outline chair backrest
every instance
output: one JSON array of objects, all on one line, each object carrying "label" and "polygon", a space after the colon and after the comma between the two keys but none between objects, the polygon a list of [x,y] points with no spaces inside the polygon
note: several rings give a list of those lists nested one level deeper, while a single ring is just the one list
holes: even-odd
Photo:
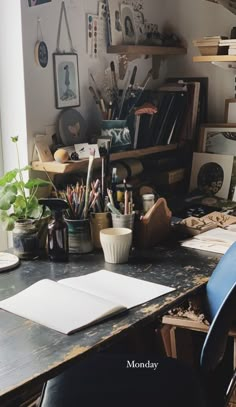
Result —
[{"label": "chair backrest", "polygon": [[226,346],[228,334],[233,321],[236,317],[236,243],[234,243],[221,259],[208,282],[206,288],[206,297],[209,314],[212,320],[208,333],[203,345],[200,360],[200,365],[205,372],[214,371],[223,358]]},{"label": "chair backrest", "polygon": [[224,300],[236,281],[236,241],[227,251],[221,259],[215,269],[206,286],[206,306],[207,316],[210,322],[212,322],[216,315]]}]

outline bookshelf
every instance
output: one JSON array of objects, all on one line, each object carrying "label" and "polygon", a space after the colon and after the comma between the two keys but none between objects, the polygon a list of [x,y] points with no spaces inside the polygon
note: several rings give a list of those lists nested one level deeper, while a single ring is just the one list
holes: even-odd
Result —
[{"label": "bookshelf", "polygon": [[[88,167],[88,159],[82,159],[75,162],[70,162],[62,164],[55,161],[48,162],[34,161],[32,163],[32,169],[38,171],[45,171],[52,173],[57,173],[59,174],[75,172]],[[125,151],[114,153],[110,155],[110,161],[114,161],[123,159],[128,158],[138,158],[153,154],[170,151],[173,151],[177,149],[177,144],[170,144],[168,145],[160,146],[155,146],[141,149]],[[100,164],[101,160],[100,158],[95,158],[95,164]]]},{"label": "bookshelf", "polygon": [[231,63],[236,62],[236,55],[211,55],[209,56],[194,56],[193,58],[193,62],[226,62],[228,63],[233,62]]}]

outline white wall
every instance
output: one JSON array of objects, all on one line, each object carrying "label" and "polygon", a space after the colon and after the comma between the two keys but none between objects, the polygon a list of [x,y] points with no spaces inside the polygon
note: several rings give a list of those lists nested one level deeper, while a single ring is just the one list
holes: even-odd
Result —
[{"label": "white wall", "polygon": [[220,5],[215,4],[204,0],[164,0],[161,12],[161,28],[166,24],[170,24],[177,33],[182,36],[187,45],[188,51],[186,56],[176,58],[174,62],[168,64],[167,75],[206,76],[209,78],[209,113],[208,121],[215,122],[222,122],[224,115],[224,104],[225,98],[234,98],[234,75],[236,75],[236,71],[232,69],[230,70],[221,69],[209,63],[193,63],[191,58],[195,55],[200,55],[198,49],[192,45],[192,40],[210,35],[225,35],[230,36],[231,28],[236,25],[235,16]]},{"label": "white wall", "polygon": [[16,155],[15,148],[11,141],[11,136],[20,135],[19,147],[22,165],[28,164],[26,123],[24,83],[23,61],[22,48],[21,15],[21,8],[19,0],[12,0],[10,1],[4,0],[0,2],[0,13],[1,17],[0,32],[0,54],[1,58],[0,71],[0,106],[2,137],[2,142],[4,161],[4,171],[14,169],[16,165]]},{"label": "white wall", "polygon": [[[9,169],[14,158],[9,137],[17,134],[21,135],[22,160],[27,162],[27,154],[30,161],[33,144],[33,135],[39,133],[45,133],[45,127],[55,123],[60,110],[55,109],[52,54],[55,50],[61,0],[56,0],[44,5],[33,7],[28,7],[28,0],[10,0],[2,0],[0,4],[1,22],[0,29],[0,48],[4,63],[0,66],[1,94],[1,107],[4,155],[6,160],[5,167]],[[192,46],[192,39],[205,35],[228,34],[235,23],[235,17],[221,6],[202,0],[144,0],[144,6],[145,16],[148,21],[158,23],[161,31],[166,23],[170,24],[176,33],[180,34],[186,42],[188,47],[188,52],[186,56],[168,58],[162,66],[161,74],[166,71],[167,75],[209,76],[209,121],[223,121],[224,99],[234,96],[234,72],[220,69],[208,63],[204,64],[192,63],[192,56],[198,54],[198,50]],[[66,7],[74,46],[78,53],[81,100],[81,105],[78,109],[86,119],[90,129],[96,128],[99,123],[100,117],[88,89],[89,84],[89,72],[93,73],[102,87],[104,78],[104,70],[109,64],[112,57],[117,63],[117,55],[101,54],[97,60],[90,58],[86,52],[86,13],[97,13],[97,0],[65,0]],[[37,17],[40,17],[43,37],[48,46],[49,56],[49,62],[46,68],[38,67],[34,60],[34,47],[37,40]],[[133,64],[138,64],[138,79],[142,80],[151,66],[151,59],[142,58],[129,64],[131,68]],[[65,25],[63,20],[61,40],[61,46],[63,50],[69,51],[69,43],[65,30]],[[20,12],[22,17],[23,60],[22,55]],[[158,82],[153,82],[150,86],[156,86]]]},{"label": "white wall", "polygon": [[[44,5],[33,7],[28,7],[28,0],[22,0],[22,23],[25,78],[26,103],[27,121],[27,130],[29,146],[29,150],[32,151],[33,139],[33,135],[39,133],[45,133],[45,127],[54,124],[60,111],[55,108],[54,93],[54,86],[52,53],[55,52],[59,16],[61,1],[54,0],[50,3]],[[65,4],[69,22],[73,44],[78,53],[79,61],[79,71],[81,104],[78,109],[88,122],[89,129],[95,128],[101,119],[94,102],[88,90],[90,84],[89,77],[91,71],[102,88],[103,87],[104,75],[104,71],[113,58],[116,64],[118,59],[117,55],[108,55],[104,53],[100,54],[97,60],[88,56],[86,49],[86,13],[92,13],[97,14],[97,0],[65,0]],[[47,43],[49,54],[49,62],[47,68],[42,68],[36,65],[34,59],[34,46],[37,40],[37,18],[40,17],[44,41]],[[130,63],[131,69],[134,64],[138,64],[138,72],[137,79],[141,81],[144,78],[151,66],[151,58],[147,59],[143,57]],[[160,0],[148,0],[145,4],[145,13],[149,21],[155,22],[155,17],[159,14],[158,9],[158,4]],[[61,48],[67,52],[70,50],[68,39],[65,29],[64,19],[63,21],[61,39]]]}]

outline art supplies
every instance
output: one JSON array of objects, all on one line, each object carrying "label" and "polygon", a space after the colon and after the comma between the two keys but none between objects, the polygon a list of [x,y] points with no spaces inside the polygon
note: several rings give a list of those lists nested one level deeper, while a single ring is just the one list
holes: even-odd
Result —
[{"label": "art supplies", "polygon": [[92,74],[90,74],[92,81],[92,86],[89,86],[89,90],[93,98],[101,113],[103,120],[126,120],[130,113],[136,108],[137,104],[141,97],[143,92],[151,78],[152,74],[152,70],[149,71],[143,81],[140,85],[135,84],[135,80],[137,72],[137,66],[135,65],[131,71],[133,72],[127,71],[122,93],[119,91],[117,78],[114,61],[111,61],[109,69],[110,75],[109,85],[105,86],[104,94],[98,87]]}]

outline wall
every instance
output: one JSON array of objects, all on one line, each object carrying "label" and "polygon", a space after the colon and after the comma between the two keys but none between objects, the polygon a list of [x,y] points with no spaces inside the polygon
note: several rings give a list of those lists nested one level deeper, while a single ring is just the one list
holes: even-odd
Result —
[{"label": "wall", "polygon": [[167,75],[206,76],[209,78],[209,110],[208,121],[213,122],[222,122],[224,115],[224,99],[234,97],[234,76],[236,71],[232,69],[228,70],[219,68],[210,63],[193,63],[191,58],[195,55],[199,55],[198,49],[192,45],[192,40],[203,36],[216,35],[225,35],[230,36],[231,29],[235,24],[235,16],[220,5],[215,4],[204,0],[165,0],[161,12],[161,29],[166,25],[171,25],[176,32],[181,35],[187,46],[188,51],[186,56],[176,58],[174,62],[167,65]]},{"label": "wall", "polygon": [[0,13],[1,17],[0,32],[0,53],[1,57],[0,72],[0,107],[1,119],[2,141],[4,163],[4,171],[10,170],[16,166],[16,154],[15,149],[9,137],[19,135],[20,137],[19,146],[22,165],[28,164],[27,148],[26,121],[25,102],[24,79],[22,47],[21,16],[21,9],[19,0],[4,1],[0,1]]},{"label": "wall", "polygon": [[[56,48],[56,41],[61,1],[54,0],[50,3],[44,5],[33,7],[28,7],[28,0],[22,0],[22,24],[25,79],[26,104],[27,120],[27,131],[29,150],[29,159],[33,143],[33,134],[45,133],[45,127],[54,124],[60,111],[55,108],[54,93],[54,85],[52,55]],[[95,0],[65,0],[65,4],[69,22],[73,44],[78,53],[79,61],[79,71],[81,104],[78,109],[87,121],[90,132],[96,128],[101,118],[97,111],[95,104],[88,90],[90,83],[89,74],[91,71],[102,88],[103,87],[104,71],[112,58],[117,63],[117,55],[110,56],[105,53],[100,53],[98,60],[89,57],[86,51],[86,13],[92,13],[97,14],[97,6],[98,2]],[[34,59],[34,46],[37,40],[37,18],[40,17],[40,23],[42,28],[43,38],[47,44],[49,53],[49,61],[47,68],[42,68],[36,65]],[[151,66],[151,58],[145,60],[143,55],[141,58],[130,63],[130,69],[134,64],[138,64],[138,73],[137,78],[139,81],[143,80]],[[158,5],[159,1],[149,0],[145,2],[145,14],[150,22],[154,22],[159,9]],[[60,49],[68,51],[70,50],[68,38],[65,29],[64,19],[63,22]]]},{"label": "wall", "polygon": [[[39,133],[45,133],[46,126],[54,124],[60,111],[55,108],[52,54],[56,48],[57,31],[61,1],[56,0],[44,5],[33,7],[28,7],[28,0],[14,0],[0,2],[0,12],[3,17],[0,29],[0,48],[3,62],[0,69],[1,93],[0,91],[4,157],[5,157],[5,169],[11,168],[15,160],[9,140],[11,135],[21,134],[21,157],[24,162],[31,159],[33,144],[33,135]],[[158,22],[161,32],[166,24],[171,25],[176,33],[182,36],[186,42],[188,49],[187,55],[168,59],[162,66],[161,77],[165,71],[167,75],[209,76],[209,121],[223,121],[224,99],[234,96],[234,72],[220,69],[208,63],[202,64],[192,63],[192,56],[198,54],[198,50],[192,46],[192,39],[205,35],[224,34],[229,34],[231,28],[234,24],[235,17],[221,6],[202,0],[157,0],[145,0],[144,10],[146,19],[151,22]],[[89,72],[93,73],[101,86],[103,85],[104,71],[112,57],[117,62],[117,55],[109,56],[103,52],[96,61],[86,54],[86,13],[97,13],[97,0],[65,0],[73,42],[79,57],[79,69],[81,100],[81,105],[78,109],[86,119],[90,130],[96,128],[101,118],[98,113],[96,107],[88,90],[89,82]],[[49,53],[49,62],[46,68],[38,67],[34,60],[34,46],[37,40],[37,20],[38,16],[41,23],[43,38],[47,42]],[[138,80],[142,80],[151,66],[151,60],[142,58],[129,64],[131,69],[134,64],[138,64]],[[65,25],[63,20],[61,40],[61,46],[63,50],[69,51],[69,43],[65,30]],[[22,38],[20,19],[22,13]],[[157,82],[152,82],[150,86],[157,86]],[[23,59],[21,54],[23,45]]]}]

